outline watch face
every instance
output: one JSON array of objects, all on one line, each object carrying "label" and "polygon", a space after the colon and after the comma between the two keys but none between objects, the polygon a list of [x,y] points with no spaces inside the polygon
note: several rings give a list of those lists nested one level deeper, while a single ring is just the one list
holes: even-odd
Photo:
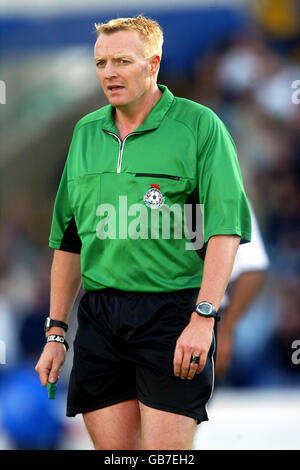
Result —
[{"label": "watch face", "polygon": [[45,330],[47,331],[49,329],[50,325],[50,319],[51,318],[47,317],[45,323]]},{"label": "watch face", "polygon": [[204,303],[199,304],[197,310],[202,314],[207,315],[211,314],[213,310],[213,306],[211,304],[202,302]]}]

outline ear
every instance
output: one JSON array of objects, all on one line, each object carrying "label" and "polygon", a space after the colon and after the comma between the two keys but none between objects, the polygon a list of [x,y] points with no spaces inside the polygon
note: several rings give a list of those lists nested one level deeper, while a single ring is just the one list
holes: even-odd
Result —
[{"label": "ear", "polygon": [[151,67],[150,72],[151,75],[155,75],[158,71],[160,66],[161,59],[159,55],[155,55],[151,58],[150,67]]}]

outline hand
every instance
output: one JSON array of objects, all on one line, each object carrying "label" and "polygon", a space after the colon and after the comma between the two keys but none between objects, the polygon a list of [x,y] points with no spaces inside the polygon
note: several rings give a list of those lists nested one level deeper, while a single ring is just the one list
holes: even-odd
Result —
[{"label": "hand", "polygon": [[[192,313],[190,322],[182,332],[177,341],[174,356],[173,367],[174,365],[174,375],[182,377],[180,378],[192,380],[196,372],[198,375],[203,369],[206,363],[208,352],[210,348],[212,340],[212,333],[215,319],[210,317],[211,318],[200,317],[196,312]],[[199,364],[190,363],[191,356],[199,356]]]},{"label": "hand", "polygon": [[61,367],[65,361],[66,355],[66,350],[65,345],[53,342],[48,342],[45,346],[38,362],[35,368],[36,371],[40,376],[41,385],[46,386],[48,382],[52,383],[56,383],[59,377],[59,372]]}]

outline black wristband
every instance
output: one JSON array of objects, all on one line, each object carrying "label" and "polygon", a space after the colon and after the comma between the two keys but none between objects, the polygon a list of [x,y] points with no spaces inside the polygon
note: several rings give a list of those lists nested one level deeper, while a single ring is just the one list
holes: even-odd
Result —
[{"label": "black wristband", "polygon": [[50,334],[47,338],[47,343],[50,342],[55,342],[60,343],[65,345],[66,349],[67,352],[69,348],[69,347],[67,342],[63,336],[59,335]]}]

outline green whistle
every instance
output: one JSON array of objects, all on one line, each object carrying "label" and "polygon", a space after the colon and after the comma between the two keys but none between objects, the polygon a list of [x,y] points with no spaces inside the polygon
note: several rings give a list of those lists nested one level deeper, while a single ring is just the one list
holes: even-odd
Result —
[{"label": "green whistle", "polygon": [[48,383],[47,386],[48,394],[48,398],[51,399],[55,399],[56,391],[57,386],[56,383]]}]

